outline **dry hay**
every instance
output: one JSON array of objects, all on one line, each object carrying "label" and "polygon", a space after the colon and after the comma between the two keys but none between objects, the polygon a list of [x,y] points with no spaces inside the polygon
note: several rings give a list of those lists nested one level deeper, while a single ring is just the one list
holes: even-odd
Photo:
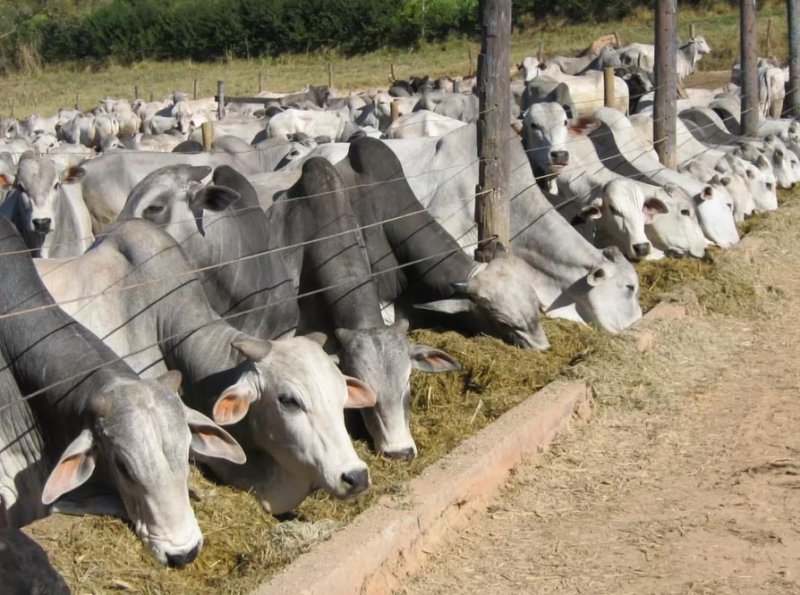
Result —
[{"label": "dry hay", "polygon": [[[463,364],[460,373],[412,375],[412,428],[421,456],[410,464],[374,456],[365,441],[357,441],[357,450],[370,467],[374,485],[368,494],[354,501],[343,502],[317,493],[299,507],[297,520],[282,523],[265,514],[251,495],[211,483],[194,470],[190,479],[193,503],[205,540],[203,552],[193,564],[183,570],[164,569],[152,558],[125,523],[105,517],[70,518],[56,515],[35,524],[27,530],[47,548],[53,562],[76,593],[123,591],[142,593],[243,593],[249,590],[370,505],[379,495],[392,494],[402,501],[405,481],[512,407],[560,375],[588,379],[597,387],[600,403],[623,403],[631,410],[656,408],[661,395],[670,394],[670,375],[656,356],[638,353],[630,335],[612,336],[571,322],[543,320],[552,348],[544,353],[518,349],[488,337],[467,338],[455,332],[414,331],[412,340],[446,350]],[[707,262],[685,259],[638,264],[645,310],[662,298],[683,299],[712,314],[704,329],[713,334],[717,317],[762,313],[764,294],[756,280],[757,269],[765,264],[757,258],[742,258],[739,249],[717,253]],[[777,213],[749,222],[744,232],[769,239],[760,254],[780,249],[783,240],[800,246],[800,204],[794,192]],[[679,357],[692,358],[681,350],[686,341],[697,340],[698,328],[678,323],[669,330],[674,337],[659,349],[672,349]]]}]

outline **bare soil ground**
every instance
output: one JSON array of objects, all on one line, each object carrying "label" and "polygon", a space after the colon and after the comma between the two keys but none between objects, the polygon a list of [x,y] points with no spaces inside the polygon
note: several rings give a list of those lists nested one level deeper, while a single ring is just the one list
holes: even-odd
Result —
[{"label": "bare soil ground", "polygon": [[786,224],[746,239],[735,256],[754,269],[754,280],[765,298],[762,315],[717,316],[690,306],[688,318],[663,322],[655,347],[641,358],[641,365],[621,379],[615,370],[585,372],[599,392],[594,419],[565,436],[550,452],[519,467],[504,491],[470,522],[466,531],[434,551],[401,591],[404,595],[449,593],[800,593],[800,306],[800,276],[798,272],[798,207],[785,210]]}]

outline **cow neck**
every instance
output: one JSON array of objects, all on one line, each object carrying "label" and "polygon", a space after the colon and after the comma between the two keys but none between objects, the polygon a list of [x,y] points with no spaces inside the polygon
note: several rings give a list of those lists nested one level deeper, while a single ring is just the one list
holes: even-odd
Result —
[{"label": "cow neck", "polygon": [[[415,281],[415,285],[421,285],[428,294],[436,298],[451,297],[454,293],[450,283],[466,281],[475,263],[465,254],[457,243],[419,202],[403,177],[401,169],[397,174],[385,180],[375,180],[365,176],[343,176],[345,186],[360,186],[359,192],[350,199],[360,224],[388,221],[382,225],[382,231],[398,264],[404,265],[402,272]],[[381,262],[383,255],[376,253],[374,246],[368,243],[367,248],[373,270],[384,270],[387,266]],[[398,295],[382,296],[383,299],[396,299]]]},{"label": "cow neck", "polygon": [[41,390],[41,394],[29,401],[44,427],[48,430],[48,444],[54,449],[63,448],[78,429],[90,422],[87,401],[90,397],[107,391],[108,387],[120,381],[139,381],[133,371],[96,337],[57,307],[42,283],[29,256],[24,252],[25,246],[8,221],[4,219],[0,221],[0,252],[4,253],[3,262],[5,273],[15,282],[0,284],[0,316],[35,309],[23,314],[0,319],[0,351],[8,363],[21,392],[27,394]]},{"label": "cow neck", "polygon": [[[214,267],[200,273],[204,291],[216,313],[229,318],[231,324],[242,331],[261,338],[269,339],[293,335],[299,316],[295,296],[294,283],[279,252],[268,252],[278,246],[270,241],[268,223],[262,211],[256,207],[238,212],[221,215],[205,212],[204,217],[204,236],[195,233],[183,246],[195,268]],[[222,262],[232,263],[221,267],[212,266]]]},{"label": "cow neck", "polygon": [[329,288],[320,295],[326,309],[326,316],[335,328],[362,329],[382,327],[383,323],[377,287],[371,273],[369,258],[363,238],[358,229],[358,222],[344,194],[340,192],[334,192],[329,195],[292,199],[276,206],[282,209],[285,226],[290,230],[289,244],[304,243],[299,270],[295,274],[300,281],[299,290],[301,294]]}]

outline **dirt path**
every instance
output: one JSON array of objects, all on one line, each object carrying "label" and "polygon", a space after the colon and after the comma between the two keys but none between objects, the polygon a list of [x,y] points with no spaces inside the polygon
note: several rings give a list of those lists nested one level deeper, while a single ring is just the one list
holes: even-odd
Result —
[{"label": "dirt path", "polygon": [[[768,303],[768,315],[757,318],[712,316],[696,311],[685,320],[664,324],[665,337],[644,359],[640,389],[614,396],[612,380],[597,376],[600,404],[592,421],[561,440],[553,451],[519,468],[505,490],[453,541],[431,553],[425,564],[401,591],[405,594],[465,593],[800,593],[800,282],[796,231],[790,239],[768,233],[748,241],[738,256],[756,265],[762,290],[783,296]],[[787,228],[799,224],[797,212]]]}]

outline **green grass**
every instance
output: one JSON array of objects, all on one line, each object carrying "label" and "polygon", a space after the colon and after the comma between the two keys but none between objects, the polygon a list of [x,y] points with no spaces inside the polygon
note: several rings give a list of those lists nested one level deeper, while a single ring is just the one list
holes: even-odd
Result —
[{"label": "green grass", "polygon": [[[398,79],[416,74],[463,76],[474,70],[480,44],[475,40],[455,38],[441,43],[427,44],[415,50],[382,50],[364,55],[347,58],[335,52],[311,52],[307,54],[205,63],[187,61],[167,63],[145,62],[124,66],[114,64],[96,65],[67,64],[48,66],[34,76],[10,75],[0,79],[0,114],[24,117],[32,113],[48,115],[77,102],[84,109],[90,109],[106,96],[134,98],[134,86],[139,85],[142,98],[161,97],[175,90],[192,91],[194,79],[198,80],[200,97],[216,94],[216,80],[224,78],[227,95],[252,95],[258,90],[259,72],[264,76],[264,90],[293,92],[308,83],[328,84],[328,62],[333,65],[333,85],[342,90],[387,87],[391,64]],[[541,42],[546,55],[572,54],[584,48],[599,35],[617,32],[623,42],[652,42],[654,17],[651,10],[639,9],[621,22],[568,25],[555,20],[532,23],[523,31],[513,33],[511,45],[512,64],[520,61],[524,56],[536,54]],[[713,51],[701,64],[701,70],[728,70],[738,55],[738,13],[726,4],[720,4],[707,11],[683,10],[679,11],[679,34],[688,39],[689,23],[695,23],[699,34],[705,35]],[[772,19],[772,54],[782,59],[787,55],[787,26],[784,3],[770,3],[759,11],[759,54],[765,55],[767,20]]]}]

